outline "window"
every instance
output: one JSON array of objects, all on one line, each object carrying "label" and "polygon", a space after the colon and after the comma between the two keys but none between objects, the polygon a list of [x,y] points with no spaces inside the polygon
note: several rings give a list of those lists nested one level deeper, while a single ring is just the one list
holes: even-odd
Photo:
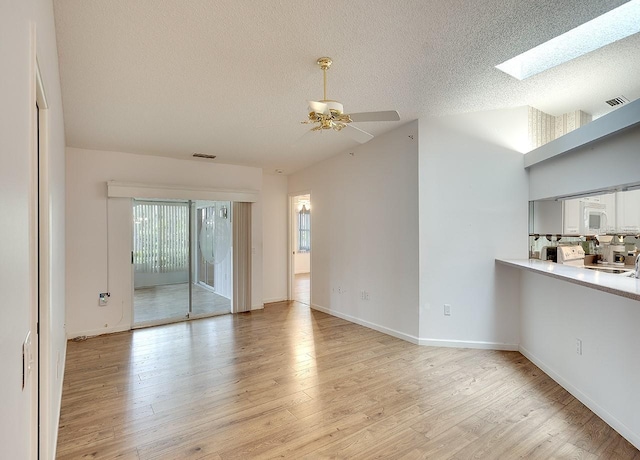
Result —
[{"label": "window", "polygon": [[303,204],[302,208],[298,213],[298,253],[305,253],[310,251],[310,210]]}]

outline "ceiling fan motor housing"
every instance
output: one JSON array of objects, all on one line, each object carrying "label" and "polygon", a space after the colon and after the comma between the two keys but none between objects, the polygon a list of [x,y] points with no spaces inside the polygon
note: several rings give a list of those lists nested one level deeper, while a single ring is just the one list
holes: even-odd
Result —
[{"label": "ceiling fan motor housing", "polygon": [[331,100],[322,100],[319,102],[322,102],[326,104],[331,112],[333,116],[338,116],[342,114],[344,109],[342,104],[339,102]]}]

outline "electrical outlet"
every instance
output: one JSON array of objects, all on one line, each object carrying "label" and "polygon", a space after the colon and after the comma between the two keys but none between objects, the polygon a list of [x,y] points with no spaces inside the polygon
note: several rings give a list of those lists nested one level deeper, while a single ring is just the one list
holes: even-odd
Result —
[{"label": "electrical outlet", "polygon": [[451,316],[451,305],[449,304],[444,304],[444,315],[447,316]]},{"label": "electrical outlet", "polygon": [[576,340],[576,352],[578,355],[582,355],[582,340],[578,338]]},{"label": "electrical outlet", "polygon": [[364,300],[368,301],[369,299],[370,301],[370,295],[368,291],[364,291]]}]

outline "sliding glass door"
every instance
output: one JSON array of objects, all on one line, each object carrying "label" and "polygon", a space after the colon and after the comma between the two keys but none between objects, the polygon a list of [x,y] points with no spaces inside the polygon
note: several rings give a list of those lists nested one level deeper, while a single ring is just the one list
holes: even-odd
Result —
[{"label": "sliding glass door", "polygon": [[229,203],[221,202],[165,201],[133,200],[133,244],[132,259],[134,278],[133,306],[134,313],[133,324],[138,327],[231,312],[231,284],[230,261],[228,269],[224,261],[231,258]]},{"label": "sliding glass door", "polygon": [[132,260],[134,272],[134,324],[143,324],[173,321],[187,317],[189,308],[189,204],[185,202],[161,202],[135,201],[133,208],[133,255]]},{"label": "sliding glass door", "polygon": [[195,257],[194,264],[195,274],[192,289],[192,304],[191,315],[195,317],[226,313],[231,311],[232,280],[231,263],[231,227],[230,202],[195,201],[195,238],[192,246]]}]

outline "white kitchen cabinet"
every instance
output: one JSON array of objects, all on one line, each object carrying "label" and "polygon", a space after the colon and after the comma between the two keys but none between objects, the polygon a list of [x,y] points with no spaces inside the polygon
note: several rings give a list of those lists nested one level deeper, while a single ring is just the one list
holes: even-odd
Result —
[{"label": "white kitchen cabinet", "polygon": [[[563,234],[572,234],[591,235],[601,233],[614,233],[616,230],[616,197],[614,193],[600,195],[573,199],[563,201]],[[590,219],[589,215],[595,216],[596,220]]]},{"label": "white kitchen cabinet", "polygon": [[616,206],[616,193],[609,193],[604,195],[599,195],[600,203],[606,205],[606,213],[607,217],[606,232],[609,233],[614,233],[618,230],[617,225],[616,217],[617,213]]},{"label": "white kitchen cabinet", "polygon": [[640,232],[640,190],[632,190],[634,191],[616,192],[616,207],[617,211],[616,216],[616,228],[618,232],[629,233]]},{"label": "white kitchen cabinet", "polygon": [[572,199],[570,200],[563,200],[563,234],[580,234],[580,199]]}]

